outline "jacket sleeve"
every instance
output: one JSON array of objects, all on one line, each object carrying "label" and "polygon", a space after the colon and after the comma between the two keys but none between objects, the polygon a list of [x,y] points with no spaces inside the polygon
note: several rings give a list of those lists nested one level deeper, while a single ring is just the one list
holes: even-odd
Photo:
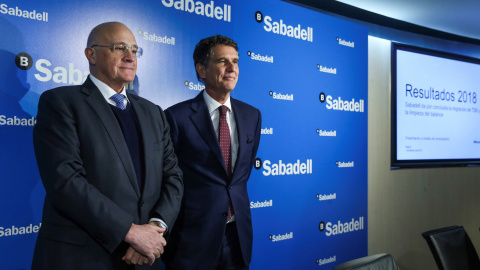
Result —
[{"label": "jacket sleeve", "polygon": [[169,228],[170,230],[173,225],[180,210],[183,194],[183,174],[178,165],[178,161],[175,152],[171,137],[169,124],[163,111],[160,107],[158,107],[160,118],[159,120],[163,122],[162,144],[164,148],[162,187],[160,198],[156,208],[156,212],[162,220],[164,220]]}]

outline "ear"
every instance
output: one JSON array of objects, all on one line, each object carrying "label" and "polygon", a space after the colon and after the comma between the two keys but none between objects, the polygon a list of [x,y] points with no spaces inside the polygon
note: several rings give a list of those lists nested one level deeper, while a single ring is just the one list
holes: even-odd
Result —
[{"label": "ear", "polygon": [[197,63],[195,67],[198,74],[199,74],[200,78],[201,78],[205,79],[206,77],[205,70],[205,66],[199,63]]},{"label": "ear", "polygon": [[90,47],[86,47],[84,52],[86,57],[91,65],[95,65],[96,63],[96,53],[94,49],[95,48]]}]

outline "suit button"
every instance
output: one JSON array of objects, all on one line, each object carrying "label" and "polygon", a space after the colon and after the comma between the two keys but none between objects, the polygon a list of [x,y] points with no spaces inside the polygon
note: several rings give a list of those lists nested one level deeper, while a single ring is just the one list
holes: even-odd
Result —
[{"label": "suit button", "polygon": [[139,204],[140,207],[143,207],[144,206],[144,202],[142,200]]},{"label": "suit button", "polygon": [[223,216],[226,217],[228,216],[228,213],[224,213]]},{"label": "suit button", "polygon": [[229,190],[233,188],[232,187],[230,184],[228,187]]}]

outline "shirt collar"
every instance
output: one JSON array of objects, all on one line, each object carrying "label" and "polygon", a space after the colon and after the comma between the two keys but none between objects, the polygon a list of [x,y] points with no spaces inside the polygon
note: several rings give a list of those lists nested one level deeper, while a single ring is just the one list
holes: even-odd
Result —
[{"label": "shirt collar", "polygon": [[[110,100],[110,97],[118,93],[115,91],[110,87],[106,84],[95,77],[91,74],[89,74],[90,78],[100,91],[103,96],[109,103],[114,102]],[[124,95],[125,98],[128,102],[128,98],[126,94],[126,90],[124,86],[122,90],[120,93],[120,94]]]},{"label": "shirt collar", "polygon": [[203,96],[205,101],[208,108],[209,113],[211,114],[216,110],[222,105],[224,105],[228,108],[230,112],[232,112],[230,96],[229,96],[224,104],[221,104],[208,95],[208,94],[204,89],[203,94]]}]

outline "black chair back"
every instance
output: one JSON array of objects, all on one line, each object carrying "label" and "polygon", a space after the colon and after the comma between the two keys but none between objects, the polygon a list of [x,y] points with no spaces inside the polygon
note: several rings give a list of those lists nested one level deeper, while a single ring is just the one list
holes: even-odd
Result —
[{"label": "black chair back", "polygon": [[400,270],[396,263],[393,257],[389,254],[382,253],[382,254],[371,255],[353,260],[345,262],[336,266],[335,266],[334,270]]},{"label": "black chair back", "polygon": [[451,226],[428,231],[421,234],[425,239],[433,255],[437,265],[440,270],[480,270],[480,260],[472,243],[468,235],[463,226]]}]

